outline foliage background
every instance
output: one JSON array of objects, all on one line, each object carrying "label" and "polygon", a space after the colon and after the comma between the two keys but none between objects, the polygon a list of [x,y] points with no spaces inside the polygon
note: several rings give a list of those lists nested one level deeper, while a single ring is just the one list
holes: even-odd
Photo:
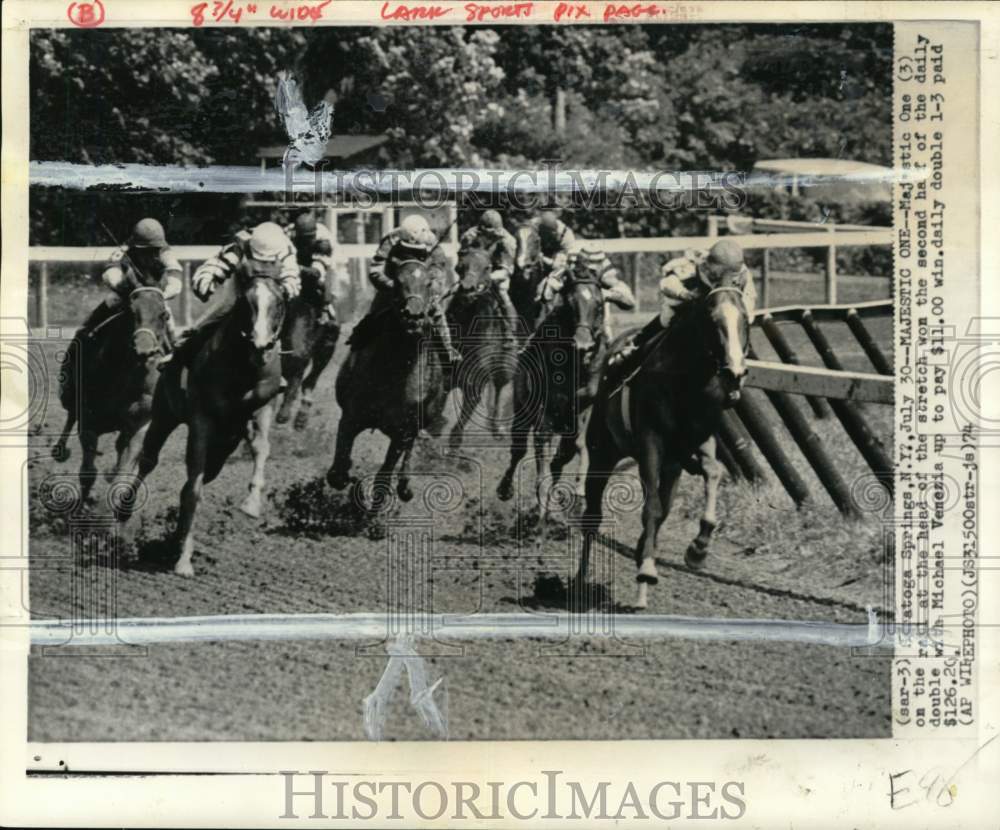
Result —
[{"label": "foliage background", "polygon": [[[751,25],[351,28],[34,30],[31,39],[31,158],[93,163],[256,164],[258,146],[285,142],[272,104],[277,71],[294,67],[303,79],[308,104],[332,92],[336,98],[335,133],[387,133],[378,163],[388,167],[433,166],[537,167],[557,158],[563,166],[674,170],[749,171],[757,160],[792,157],[844,158],[891,166],[891,26],[838,24],[834,25]],[[100,222],[123,234],[135,216],[151,211],[163,219],[176,243],[207,243],[223,238],[237,213],[239,198],[73,193],[33,189],[30,231],[33,244],[110,244]],[[703,233],[705,216],[691,211],[576,210],[568,218],[581,233],[594,237]],[[770,192],[751,194],[746,213],[768,217],[889,223],[888,205],[836,206]],[[887,263],[861,252],[848,266],[883,269]]]}]

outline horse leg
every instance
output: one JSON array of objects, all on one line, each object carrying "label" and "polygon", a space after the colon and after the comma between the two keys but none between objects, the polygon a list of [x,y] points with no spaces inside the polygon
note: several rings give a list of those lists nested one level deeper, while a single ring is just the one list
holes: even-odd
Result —
[{"label": "horse leg", "polygon": [[522,400],[523,396],[518,391],[515,380],[514,403],[514,416],[510,436],[511,444],[509,465],[502,477],[497,489],[497,496],[505,502],[513,497],[513,478],[517,468],[527,452],[528,436],[533,424],[534,413],[526,411]]},{"label": "horse leg", "polygon": [[552,435],[542,429],[535,429],[534,434],[534,443],[536,474],[536,499],[540,515],[540,525],[544,535],[544,522],[547,518],[548,508],[548,499],[552,484],[545,474],[545,465],[548,455],[548,450]]},{"label": "horse leg", "polygon": [[409,473],[409,467],[414,444],[414,438],[409,438],[403,442],[403,453],[397,480],[397,494],[402,502],[409,502],[413,497],[413,492],[410,486]]},{"label": "horse leg", "polygon": [[456,453],[461,447],[464,435],[464,428],[472,416],[481,399],[482,387],[477,387],[470,384],[464,384],[461,390],[461,403],[458,418],[449,435],[449,450]]},{"label": "horse leg", "polygon": [[299,395],[308,361],[296,359],[292,370],[286,376],[287,386],[284,392],[282,403],[273,421],[279,424],[286,424],[291,418],[291,414]]},{"label": "horse leg", "polygon": [[255,413],[252,421],[253,427],[253,436],[249,443],[252,451],[254,463],[252,477],[248,490],[248,494],[240,506],[241,511],[253,518],[259,518],[261,514],[264,489],[265,485],[265,467],[270,451],[269,435],[274,407],[273,402],[263,407]]},{"label": "horse leg", "polygon": [[606,463],[602,463],[594,466],[585,482],[584,509],[581,525],[583,536],[583,542],[580,561],[574,582],[580,586],[585,585],[591,547],[600,527],[602,520],[602,505],[603,495],[614,466],[614,462]]},{"label": "horse leg", "polygon": [[298,431],[304,430],[308,425],[309,416],[313,402],[313,394],[319,378],[332,359],[335,352],[337,338],[328,334],[320,337],[320,341],[314,349],[310,367],[302,383],[300,398],[299,409],[294,422],[294,429]]},{"label": "horse leg", "polygon": [[495,439],[501,440],[503,436],[499,428],[501,396],[503,390],[509,382],[509,377],[504,377],[502,373],[495,373],[493,381],[493,395],[489,413],[489,422],[491,434]]},{"label": "horse leg", "polygon": [[[124,527],[133,512],[134,495],[144,480],[157,466],[160,452],[167,439],[179,424],[168,404],[162,396],[155,396],[154,401],[152,418],[144,433],[140,447],[130,458],[128,466],[123,466],[119,473],[119,482],[124,484],[123,477],[128,476],[133,478],[126,490],[121,487],[112,488],[122,496],[112,506],[124,536]],[[128,497],[127,493],[133,493],[132,498]]]},{"label": "horse leg", "polygon": [[[665,462],[660,471],[657,498],[659,506],[659,515],[653,533],[653,546],[655,551],[656,540],[660,529],[667,518],[670,512],[682,470],[681,466],[670,462]],[[638,598],[636,608],[646,608],[648,584],[656,584],[640,581],[638,587]],[[654,499],[650,493],[647,497],[647,503]]]},{"label": "horse leg", "polygon": [[585,482],[588,474],[589,464],[589,451],[586,440],[592,408],[588,407],[580,416],[578,432],[575,442],[575,449],[580,458],[576,478],[576,494],[582,497],[585,493]]},{"label": "horse leg", "polygon": [[82,456],[80,469],[81,499],[81,504],[93,504],[92,490],[96,480],[97,474],[96,459],[98,455],[98,434],[88,429],[79,432],[79,439],[82,451]]},{"label": "horse leg", "polygon": [[391,440],[382,464],[376,474],[373,482],[372,505],[372,512],[380,510],[390,503],[391,483],[392,473],[404,450],[404,439],[394,436]]},{"label": "horse leg", "polygon": [[689,545],[685,553],[685,562],[689,568],[696,569],[702,568],[708,555],[711,536],[717,524],[717,503],[718,491],[723,472],[723,468],[716,456],[716,437],[712,436],[698,448],[698,457],[704,479],[705,505],[698,535]]},{"label": "horse leg", "polygon": [[331,466],[326,475],[327,483],[336,490],[342,490],[349,482],[349,473],[352,465],[351,456],[354,441],[357,435],[361,431],[361,427],[352,420],[345,411],[338,426],[334,458]]},{"label": "horse leg", "polygon": [[186,455],[187,480],[181,492],[177,534],[181,549],[179,558],[173,570],[176,574],[191,578],[194,574],[192,559],[194,548],[193,528],[195,516],[203,488],[207,453],[215,438],[210,419],[202,414],[191,417],[187,442]]},{"label": "horse leg", "polygon": [[646,593],[648,585],[655,585],[658,581],[658,574],[655,560],[657,533],[663,518],[663,510],[660,500],[654,496],[660,490],[662,448],[658,436],[648,434],[643,436],[638,462],[640,476],[646,496],[644,502],[642,513],[642,523],[643,529],[636,548],[636,560],[639,567],[636,579],[639,584],[638,598],[636,604],[636,608],[645,608],[647,601]]},{"label": "horse leg", "polygon": [[59,438],[51,448],[51,452],[53,459],[60,463],[64,462],[69,459],[71,453],[67,446],[68,437],[77,421],[77,416],[75,410],[68,411],[62,432]]}]

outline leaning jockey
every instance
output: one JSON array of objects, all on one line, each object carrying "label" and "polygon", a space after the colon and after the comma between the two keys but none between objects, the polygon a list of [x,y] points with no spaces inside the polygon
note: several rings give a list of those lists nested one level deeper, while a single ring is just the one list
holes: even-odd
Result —
[{"label": "leaning jockey", "polygon": [[636,334],[629,345],[615,357],[618,362],[639,351],[651,340],[666,329],[680,305],[702,296],[719,285],[723,277],[734,274],[733,283],[741,292],[748,319],[752,320],[756,306],[756,290],[752,275],[745,264],[743,250],[739,244],[729,239],[721,239],[708,251],[688,251],[682,256],[670,260],[661,267],[659,289],[661,300],[660,313]]},{"label": "leaning jockey", "polygon": [[239,231],[233,242],[225,246],[213,257],[202,264],[192,276],[192,287],[196,297],[208,303],[199,320],[194,323],[185,339],[223,318],[235,305],[245,285],[246,279],[261,276],[271,277],[278,281],[288,299],[294,298],[300,292],[299,267],[294,246],[279,224],[271,222],[258,224],[250,233]]},{"label": "leaning jockey", "polygon": [[337,316],[334,301],[335,276],[334,271],[332,235],[325,225],[316,222],[315,217],[310,211],[297,217],[294,223],[287,226],[285,230],[294,245],[300,270],[299,274],[304,294],[321,309],[319,321],[321,325],[337,326]]},{"label": "leaning jockey", "polygon": [[559,210],[554,207],[546,207],[531,222],[539,236],[542,259],[546,274],[557,273],[565,267],[570,254],[576,245],[575,233],[559,218]]},{"label": "leaning jockey", "polygon": [[[566,268],[553,272],[540,283],[536,300],[543,306],[542,320],[551,307],[556,296],[561,292],[568,274],[596,281],[601,287],[605,303],[611,303],[624,310],[632,310],[637,306],[633,293],[627,284],[620,278],[618,269],[613,265],[605,253],[599,250],[592,242],[584,241],[569,254]],[[605,334],[611,339],[609,314],[605,313]]]},{"label": "leaning jockey", "polygon": [[481,217],[479,223],[465,232],[460,240],[459,259],[464,251],[473,248],[478,248],[488,251],[491,256],[491,279],[501,303],[506,325],[506,338],[508,345],[515,349],[517,344],[516,335],[518,316],[509,295],[510,278],[514,270],[517,246],[514,237],[505,229],[500,214],[495,210],[487,210]]},{"label": "leaning jockey", "polygon": [[[369,280],[377,291],[367,315],[355,327],[348,342],[354,349],[361,349],[378,330],[378,321],[391,307],[392,295],[396,285],[396,277],[400,267],[407,261],[416,261],[424,263],[431,268],[437,268],[444,275],[450,271],[450,263],[439,246],[437,239],[424,217],[418,214],[411,214],[405,218],[399,227],[389,232],[381,241],[370,263]],[[453,347],[447,322],[439,298],[435,297],[428,311],[436,334],[451,363],[459,361],[461,357],[457,350]]]},{"label": "leaning jockey", "polygon": [[[95,308],[83,325],[80,333],[86,335],[95,331],[105,322],[121,310],[131,291],[140,286],[155,286],[161,290],[166,301],[178,295],[183,287],[181,264],[167,244],[163,227],[155,218],[144,218],[136,224],[126,244],[113,252],[101,276],[102,282],[110,291],[102,303]],[[172,348],[179,337],[168,305],[167,332],[169,340],[167,347]]]}]

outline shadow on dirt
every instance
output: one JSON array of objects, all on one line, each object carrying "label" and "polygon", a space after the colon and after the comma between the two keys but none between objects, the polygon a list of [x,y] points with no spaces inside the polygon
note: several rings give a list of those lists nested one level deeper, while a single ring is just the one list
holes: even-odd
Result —
[{"label": "shadow on dirt", "polygon": [[582,584],[571,582],[560,575],[548,574],[535,575],[531,589],[531,594],[520,598],[504,597],[499,600],[503,604],[516,605],[525,610],[558,610],[573,613],[582,613],[597,611],[608,614],[627,613],[635,613],[635,608],[630,605],[624,605],[616,601],[613,593],[603,584],[587,582]]},{"label": "shadow on dirt", "polygon": [[370,513],[363,508],[355,487],[349,487],[343,494],[333,491],[321,476],[307,481],[293,483],[285,492],[283,498],[276,498],[276,507],[281,523],[267,532],[275,535],[312,538],[365,535],[374,540],[385,536],[384,513]]}]

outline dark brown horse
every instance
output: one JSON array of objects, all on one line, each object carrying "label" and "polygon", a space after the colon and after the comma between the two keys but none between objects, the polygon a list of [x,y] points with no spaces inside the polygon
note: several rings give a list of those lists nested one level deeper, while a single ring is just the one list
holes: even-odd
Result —
[{"label": "dark brown horse", "polygon": [[337,431],[335,455],[326,480],[335,489],[342,489],[350,483],[351,455],[356,436],[365,429],[378,429],[390,439],[390,446],[375,478],[372,508],[383,504],[397,463],[402,459],[398,473],[397,492],[401,500],[407,501],[413,497],[408,475],[410,458],[415,440],[423,423],[441,409],[446,392],[442,356],[432,338],[432,306],[441,294],[444,275],[420,261],[406,261],[399,266],[393,297],[379,332],[361,350],[352,350],[340,369],[336,382],[336,397],[342,411]]},{"label": "dark brown horse", "polygon": [[[513,496],[513,476],[526,453],[529,434],[534,436],[536,471],[536,497],[544,519],[548,509],[548,494],[558,480],[563,468],[576,454],[575,441],[586,404],[586,387],[603,339],[605,305],[600,285],[595,280],[568,278],[551,310],[519,356],[514,382],[514,410],[509,464],[497,488],[499,498],[506,501]],[[546,482],[543,468],[554,436],[559,436],[559,443],[550,463],[551,478]]]},{"label": "dark brown horse", "polygon": [[510,294],[512,302],[529,333],[535,331],[543,307],[536,299],[540,283],[545,275],[540,239],[535,227],[527,222],[515,227],[513,234],[516,242],[515,270],[511,279]]},{"label": "dark brown horse", "polygon": [[310,274],[311,269],[302,269],[302,290],[299,296],[289,301],[285,326],[282,335],[282,374],[288,384],[275,419],[278,424],[288,423],[297,401],[299,405],[293,427],[300,431],[307,427],[312,404],[312,396],[319,378],[332,359],[340,332],[340,326],[336,324],[327,325],[320,322],[323,288],[315,278],[315,272]]},{"label": "dark brown horse", "polygon": [[150,418],[154,390],[160,374],[158,366],[166,348],[168,312],[162,290],[153,286],[139,286],[132,291],[124,308],[89,333],[79,332],[70,345],[66,367],[60,387],[60,402],[68,413],[62,434],[52,449],[53,457],[62,462],[70,456],[66,443],[72,428],[77,425],[82,452],[80,472],[82,502],[89,502],[95,478],[99,436],[117,431],[117,461],[112,476],[130,467],[143,439]]},{"label": "dark brown horse", "polygon": [[[188,425],[186,452],[187,481],[182,490],[177,534],[181,550],[174,571],[183,576],[193,576],[194,520],[204,485],[215,479],[230,455],[248,434],[247,425],[259,410],[271,413],[270,402],[280,389],[281,375],[279,340],[285,315],[285,295],[278,281],[268,276],[245,278],[246,288],[230,314],[214,326],[207,327],[182,346],[164,372],[153,399],[152,418],[136,466],[132,487],[139,485],[156,467],[163,444],[181,422]],[[255,468],[264,469],[260,456],[267,457],[266,430],[258,430],[252,444],[255,456]],[[117,509],[123,528],[131,512],[127,503]],[[264,485],[254,477],[248,499]]]},{"label": "dark brown horse", "polygon": [[499,438],[499,408],[502,391],[513,377],[516,357],[504,335],[505,325],[502,308],[491,278],[491,261],[489,252],[479,249],[470,249],[462,252],[456,270],[460,277],[446,311],[448,323],[457,334],[456,345],[462,355],[462,360],[453,376],[453,387],[461,390],[462,396],[458,419],[450,434],[450,446],[454,451],[461,447],[465,428],[487,388],[492,390],[488,416],[490,430],[493,436]]},{"label": "dark brown horse", "polygon": [[[720,286],[680,308],[664,334],[650,346],[639,367],[625,383],[606,376],[595,401],[587,433],[590,465],[585,487],[584,542],[577,580],[582,586],[587,571],[590,548],[601,522],[603,493],[617,463],[628,456],[637,460],[644,493],[643,528],[636,550],[638,597],[636,607],[646,608],[648,587],[659,580],[655,561],[657,533],[667,517],[682,469],[705,476],[706,505],[698,535],[688,547],[684,558],[690,568],[702,567],[716,523],[716,497],[722,469],[715,456],[715,440],[724,409],[737,402],[747,370],[745,360],[749,344],[749,321],[740,290],[727,277]],[[617,339],[614,348],[620,348],[627,334]]]}]

